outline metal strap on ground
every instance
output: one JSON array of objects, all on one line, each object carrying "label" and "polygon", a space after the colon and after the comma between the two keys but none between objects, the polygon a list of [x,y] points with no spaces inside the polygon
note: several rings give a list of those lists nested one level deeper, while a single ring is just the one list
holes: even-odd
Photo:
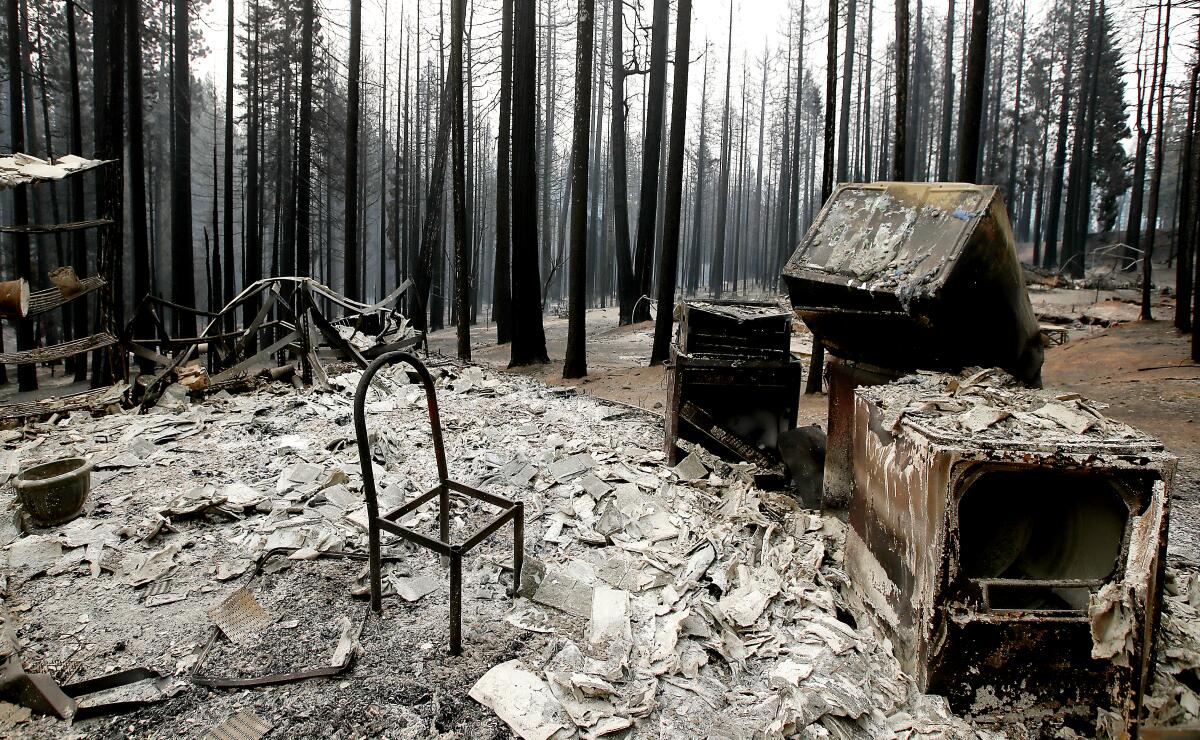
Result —
[{"label": "metal strap on ground", "polygon": [[65,359],[75,355],[116,344],[119,339],[108,332],[102,332],[91,336],[59,344],[12,353],[0,353],[0,364],[22,364],[52,362]]},{"label": "metal strap on ground", "polygon": [[32,293],[30,297],[27,316],[39,315],[60,307],[65,304],[104,286],[107,282],[100,276],[96,275],[85,278],[80,281],[82,289],[69,296],[64,296],[61,290],[56,287]]}]

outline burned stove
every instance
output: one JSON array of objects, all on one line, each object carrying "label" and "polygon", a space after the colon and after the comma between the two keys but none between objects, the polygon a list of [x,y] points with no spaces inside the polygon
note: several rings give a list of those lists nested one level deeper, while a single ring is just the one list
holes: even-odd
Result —
[{"label": "burned stove", "polygon": [[1048,735],[1065,725],[1088,736],[1118,734],[1135,725],[1152,672],[1152,638],[1161,602],[1170,488],[1176,462],[1156,441],[1104,416],[1079,396],[1023,388],[1000,370],[990,370],[962,376],[923,374],[855,391],[853,412],[854,482],[845,563],[852,585],[849,594],[876,628],[890,639],[903,668],[916,679],[920,691],[947,696],[954,710],[979,722],[1034,724],[1034,734]]},{"label": "burned stove", "polygon": [[711,300],[682,303],[676,344],[672,345],[668,380],[670,404],[666,418],[664,450],[673,465],[679,456],[678,439],[692,441],[731,461],[749,461],[781,477],[777,445],[780,434],[795,427],[799,401],[802,366],[790,353],[791,313],[772,302]]},{"label": "burned stove", "polygon": [[856,387],[887,382],[915,370],[957,371],[970,366],[1001,367],[1028,384],[1039,384],[1043,356],[1042,337],[1025,288],[1005,206],[995,186],[954,183],[882,183],[840,185],[826,204],[782,271],[794,310],[829,352],[829,454],[826,459],[824,497],[827,508],[845,508],[851,496],[852,465],[848,445],[852,394]]}]

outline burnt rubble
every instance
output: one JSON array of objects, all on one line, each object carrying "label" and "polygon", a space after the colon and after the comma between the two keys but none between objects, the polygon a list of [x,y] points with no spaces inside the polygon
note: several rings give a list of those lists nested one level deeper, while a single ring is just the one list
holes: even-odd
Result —
[{"label": "burnt rubble", "polygon": [[[600,736],[624,731],[661,736],[998,737],[1014,729],[952,710],[956,700],[924,693],[920,672],[907,673],[902,642],[875,631],[878,607],[855,596],[855,529],[755,485],[752,465],[726,462],[685,440],[686,457],[673,468],[659,449],[660,422],[648,413],[547,387],[533,380],[445,362],[433,367],[447,451],[461,479],[524,503],[527,512],[526,561],[517,602],[512,602],[511,546],[502,536],[482,542],[463,574],[463,656],[445,653],[449,604],[445,567],[436,555],[386,538],[383,544],[383,612],[369,615],[362,469],[347,429],[359,370],[330,375],[330,393],[300,391],[280,381],[237,396],[220,391],[199,403],[98,417],[83,413],[5,433],[5,470],[73,454],[90,457],[96,470],[89,508],[69,525],[23,532],[10,518],[6,531],[5,665],[52,677],[61,686],[141,667],[162,674],[126,688],[130,713],[75,721],[72,730],[102,736],[200,735],[217,726],[282,736],[343,733],[422,737],[436,731],[488,736],[504,725],[524,737]],[[379,373],[363,402],[374,423],[372,464],[383,508],[391,508],[437,482],[422,388],[394,367]],[[1200,718],[1190,681],[1200,663],[1196,581],[1167,571],[1161,633],[1167,647],[1143,704],[1152,716],[1176,723]],[[876,388],[886,429],[918,423],[961,438],[979,400],[1028,394],[985,372],[954,393],[932,375]],[[1094,415],[1087,401],[1050,395],[984,428],[999,440],[1027,422],[1048,447],[1115,439],[1162,457],[1142,435]],[[2,705],[6,732],[55,738],[68,730],[63,720]],[[451,497],[451,533],[469,533],[489,516],[476,503]],[[1033,413],[1050,402],[1097,421],[1079,433],[1060,425],[1061,412]],[[404,519],[405,526],[436,533],[434,511],[425,506]],[[905,399],[935,398],[930,408]]]},{"label": "burnt rubble", "polygon": [[[415,737],[448,731],[487,737],[516,718],[487,686],[520,684],[547,709],[536,730],[555,737],[594,736],[624,727],[663,737],[816,734],[916,737],[973,737],[971,726],[951,714],[944,700],[919,693],[884,644],[856,621],[841,594],[843,523],[800,508],[789,496],[755,488],[750,465],[728,463],[688,443],[687,463],[671,468],[660,450],[661,422],[649,413],[544,386],[535,380],[446,363],[434,368],[448,455],[459,478],[526,504],[525,572],[516,604],[511,601],[511,542],[496,536],[480,544],[463,571],[463,656],[447,656],[448,588],[438,555],[384,537],[383,614],[368,616],[366,562],[337,555],[366,552],[363,478],[348,426],[358,370],[330,376],[331,393],[299,391],[281,382],[239,395],[217,392],[202,403],[94,418],[84,413],[6,433],[4,458],[17,467],[66,455],[86,455],[96,467],[88,510],[66,526],[37,530],[6,529],[8,662],[65,684],[130,668],[151,667],[169,680],[132,687],[154,703],[125,714],[76,722],[6,709],[7,732],[46,738],[72,731],[101,736],[196,736],[225,723],[270,729],[274,736],[347,734]],[[399,367],[379,372],[364,402],[373,422],[374,473],[387,509],[437,482],[423,392]],[[339,665],[348,649],[355,655],[349,669],[334,676],[236,690],[205,685],[204,679],[248,680]],[[229,597],[244,589],[239,605],[255,618],[237,644],[219,628]],[[451,497],[451,534],[468,533],[487,516],[475,503]],[[405,518],[405,526],[436,533],[434,510],[426,506]]]}]

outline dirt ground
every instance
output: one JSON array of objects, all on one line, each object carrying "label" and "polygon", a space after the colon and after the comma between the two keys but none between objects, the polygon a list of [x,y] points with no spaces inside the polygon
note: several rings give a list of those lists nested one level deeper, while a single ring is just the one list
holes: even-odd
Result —
[{"label": "dirt ground", "polygon": [[[1179,459],[1173,501],[1169,554],[1173,564],[1200,567],[1200,366],[1190,362],[1189,338],[1172,327],[1173,301],[1160,295],[1154,301],[1155,321],[1139,322],[1136,290],[1062,289],[1041,290],[1034,286],[1030,291],[1034,311],[1047,322],[1067,321],[1068,343],[1048,348],[1043,369],[1043,385],[1080,393],[1108,405],[1108,414],[1158,437]],[[550,363],[512,371],[555,385],[572,385],[587,393],[662,414],[666,391],[665,368],[647,366],[654,324],[618,327],[616,307],[588,311],[588,378],[568,381],[561,378],[567,331],[566,316],[546,317],[545,326]],[[498,369],[508,366],[508,346],[495,344],[495,326],[472,328],[473,361]],[[826,395],[802,395],[798,423],[826,425]],[[451,355],[455,350],[455,334],[452,328],[431,334],[430,348]],[[808,336],[796,338],[806,356]]]}]

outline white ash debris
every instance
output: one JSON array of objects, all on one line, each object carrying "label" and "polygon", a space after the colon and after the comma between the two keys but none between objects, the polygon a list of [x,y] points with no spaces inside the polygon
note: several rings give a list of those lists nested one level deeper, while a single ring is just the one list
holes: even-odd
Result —
[{"label": "white ash debris", "polygon": [[918,372],[886,385],[860,389],[859,393],[885,411],[885,428],[896,431],[902,423],[915,423],[935,435],[960,438],[969,433],[972,442],[1001,444],[1013,440],[1034,440],[1052,445],[1080,445],[1114,443],[1149,446],[1161,449],[1161,444],[1135,429],[1102,414],[1105,405],[1073,393],[1024,387],[1004,370],[971,368],[956,376],[933,372]]},{"label": "white ash debris", "polygon": [[1200,722],[1200,572],[1187,573],[1168,568],[1161,616],[1156,636],[1156,658],[1154,678],[1150,692],[1144,701],[1148,715],[1147,724],[1168,726],[1191,725]]},{"label": "white ash debris", "polygon": [[[192,735],[250,706],[284,737],[327,734],[421,737],[448,732],[471,736],[503,734],[505,725],[521,737],[817,737],[987,737],[951,713],[943,699],[918,694],[884,642],[851,624],[852,610],[841,597],[843,524],[802,509],[790,497],[754,489],[748,465],[731,466],[697,450],[690,464],[669,468],[661,451],[661,420],[596,398],[564,394],[528,378],[447,365],[434,368],[451,477],[525,503],[526,573],[516,602],[505,594],[511,579],[511,530],[503,528],[469,555],[464,570],[464,655],[447,656],[447,573],[436,556],[385,539],[385,595],[383,616],[366,620],[357,664],[335,680],[220,693],[190,685],[161,704],[78,727],[98,735]],[[322,554],[366,550],[366,515],[350,411],[358,370],[331,378],[334,393],[303,392],[279,383],[242,395],[220,395],[177,412],[76,415],[1,435],[5,458],[27,464],[83,454],[96,463],[88,509],[74,523],[7,538],[4,600],[26,669],[49,673],[63,683],[143,664],[183,679],[193,669],[214,625],[208,612],[245,586],[277,617],[272,639],[299,657],[328,655],[342,633],[329,625],[361,622],[367,583],[361,565]],[[368,395],[368,423],[383,510],[434,486],[436,470],[422,388],[399,365],[380,372]],[[1193,604],[1173,598],[1164,631],[1182,631],[1187,651],[1160,663],[1160,673],[1200,656]],[[451,515],[454,536],[470,533],[483,521],[484,508],[454,497]],[[35,737],[57,737],[67,730],[59,720],[17,713],[23,732]],[[404,525],[436,533],[435,507],[409,514]],[[254,561],[275,547],[293,548],[292,557],[269,560],[263,576],[252,578]],[[280,658],[261,647],[241,651],[250,664],[276,665]],[[324,585],[296,599],[307,577]],[[16,497],[5,487],[0,502],[10,512]]]}]

